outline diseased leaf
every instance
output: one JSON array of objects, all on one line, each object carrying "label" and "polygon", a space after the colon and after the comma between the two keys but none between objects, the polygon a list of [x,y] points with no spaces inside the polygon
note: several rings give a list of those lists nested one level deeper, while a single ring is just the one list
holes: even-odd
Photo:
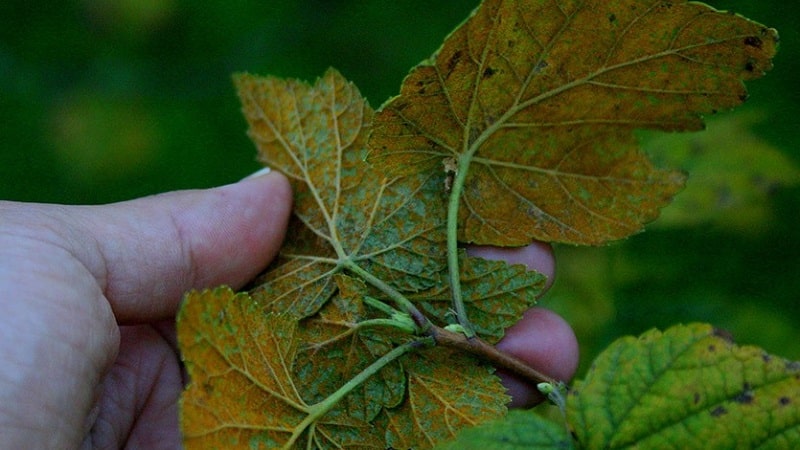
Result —
[{"label": "diseased leaf", "polygon": [[435,450],[568,450],[574,448],[565,426],[546,419],[531,411],[513,410],[504,419],[490,422],[461,432],[455,440],[438,446]]},{"label": "diseased leaf", "polygon": [[420,174],[397,178],[386,178],[384,171],[377,171],[364,162],[373,113],[355,87],[332,68],[313,86],[299,81],[241,75],[236,78],[236,84],[250,128],[250,136],[258,147],[260,159],[290,177],[295,196],[295,219],[278,261],[268,273],[258,281],[258,287],[250,294],[274,311],[288,311],[301,317],[312,315],[330,298],[336,288],[332,275],[341,271],[347,261],[354,263],[398,289],[412,292],[432,287],[444,266],[444,225],[443,193],[431,174]]},{"label": "diseased leaf", "polygon": [[735,345],[710,326],[696,324],[685,326],[676,326],[664,332],[650,331],[638,338],[624,338],[614,343],[597,358],[585,380],[576,383],[567,398],[567,418],[578,442],[585,449],[641,448],[663,448],[666,443],[672,448],[691,449],[729,449],[733,448],[786,449],[800,442],[800,364],[774,357],[755,347]]},{"label": "diseased leaf", "polygon": [[[301,394],[306,401],[313,403],[322,401],[364,369],[393,348],[394,333],[387,325],[365,326],[371,318],[359,298],[366,288],[357,280],[339,275],[336,280],[341,292],[316,315],[301,322],[298,338],[303,342],[295,363],[297,378],[302,385]],[[346,397],[344,410],[355,418],[370,422],[384,407],[395,407],[402,401],[406,390],[405,374],[399,362],[395,361],[369,379]],[[354,289],[351,284],[362,285]]]},{"label": "diseased leaf", "polygon": [[[493,345],[503,337],[505,329],[516,323],[525,311],[534,305],[546,282],[546,277],[538,272],[528,270],[524,265],[510,265],[502,261],[492,261],[474,257],[469,257],[461,251],[459,265],[466,310],[474,325],[479,336]],[[449,284],[444,284],[409,297],[425,312],[435,318],[446,318],[452,307]]]},{"label": "diseased leaf", "polygon": [[385,431],[387,446],[398,449],[422,449],[431,448],[441,442],[454,438],[461,429],[505,415],[509,397],[490,367],[478,364],[474,358],[442,347],[436,347],[425,351],[407,355],[402,362],[407,375],[408,391],[405,401],[396,408],[386,409],[375,420],[376,427]]},{"label": "diseased leaf", "polygon": [[390,173],[426,172],[450,179],[456,162],[462,172],[468,166],[459,212],[459,241],[498,245],[525,245],[533,239],[595,245],[631,235],[652,219],[682,186],[682,174],[655,169],[639,150],[631,130],[641,128],[676,131],[702,129],[701,114],[731,108],[747,98],[742,81],[757,78],[770,68],[778,40],[776,31],[696,2],[649,0],[532,1],[486,0],[468,21],[455,30],[432,58],[415,68],[403,82],[400,95],[387,103],[378,114],[370,143],[370,161]]},{"label": "diseased leaf", "polygon": [[297,321],[289,316],[264,314],[261,307],[246,294],[234,294],[229,288],[218,288],[210,291],[192,292],[187,295],[178,318],[178,339],[191,381],[181,399],[181,424],[185,448],[211,449],[244,448],[282,448],[297,434],[297,444],[306,449],[305,443],[314,448],[384,448],[372,426],[349,416],[332,412],[307,427],[301,425],[313,409],[303,401],[293,378],[291,365],[297,350]]}]

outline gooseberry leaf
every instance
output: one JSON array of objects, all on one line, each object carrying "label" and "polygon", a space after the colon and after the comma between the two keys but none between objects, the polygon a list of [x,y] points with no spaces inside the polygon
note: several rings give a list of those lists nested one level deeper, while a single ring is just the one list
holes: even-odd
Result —
[{"label": "gooseberry leaf", "polygon": [[459,241],[506,246],[527,244],[533,239],[581,244],[599,244],[635,233],[662,208],[683,185],[683,174],[655,169],[636,144],[633,129],[696,130],[704,126],[700,115],[736,106],[747,98],[742,80],[757,78],[770,68],[778,39],[775,30],[696,2],[649,0],[528,1],[486,0],[466,22],[457,28],[431,58],[412,70],[403,83],[400,94],[380,109],[370,141],[370,162],[390,173],[432,173],[448,181],[461,170],[464,181],[458,218]]},{"label": "gooseberry leaf", "polygon": [[333,411],[309,424],[303,423],[313,412],[313,408],[303,400],[292,373],[292,366],[297,350],[297,319],[286,315],[264,314],[262,308],[245,293],[234,294],[229,288],[222,287],[211,290],[191,292],[186,296],[178,318],[178,340],[190,379],[189,384],[180,401],[181,425],[185,449],[281,447],[297,445],[303,448],[383,448],[380,437],[368,423],[359,421],[351,416]]},{"label": "gooseberry leaf", "polygon": [[[312,403],[322,401],[380,357],[389,352],[395,343],[408,340],[408,336],[392,332],[391,327],[384,322],[370,325],[369,320],[377,318],[378,314],[371,314],[362,302],[361,297],[366,288],[360,280],[337,274],[336,280],[340,292],[317,313],[300,324],[299,337],[302,345],[298,352],[295,368],[297,378],[302,384],[302,397]],[[343,408],[351,415],[361,420],[370,421],[385,407],[395,407],[403,400],[406,387],[405,373],[399,362],[395,361],[381,369],[379,373],[369,379],[346,397]]]},{"label": "gooseberry leaf", "polygon": [[287,175],[291,181],[295,196],[294,221],[277,263],[260,279],[251,294],[264,305],[276,311],[286,311],[304,317],[314,314],[334,294],[336,287],[333,276],[345,267],[345,262],[356,264],[388,284],[405,291],[417,291],[434,286],[444,265],[444,211],[441,191],[429,173],[390,178],[365,163],[367,138],[374,113],[355,87],[331,68],[313,86],[297,80],[286,80],[242,74],[235,79],[245,116],[250,126],[249,134],[259,150],[259,159]]},{"label": "gooseberry leaf", "polygon": [[428,351],[409,354],[402,360],[407,376],[408,391],[405,401],[395,408],[385,409],[373,422],[378,429],[384,430],[388,448],[407,449],[418,449],[431,448],[440,442],[452,439],[463,429],[505,415],[509,398],[492,368],[478,363],[473,357],[447,348],[436,347]]},{"label": "gooseberry leaf", "polygon": [[[460,281],[465,299],[465,307],[478,335],[488,342],[494,344],[502,338],[505,330],[516,322],[526,310],[535,305],[537,297],[542,293],[546,282],[546,277],[538,272],[532,271],[523,265],[510,265],[503,261],[495,261],[468,256],[462,250],[459,254]],[[409,295],[410,299],[432,318],[447,318],[452,306],[449,283],[444,282],[440,285],[416,294]]]},{"label": "gooseberry leaf", "polygon": [[677,325],[664,332],[653,330],[637,338],[629,337],[618,340],[598,356],[584,380],[575,383],[567,398],[567,420],[582,449],[660,448],[666,443],[681,449],[719,449],[742,448],[777,449],[790,448],[800,440],[800,364],[769,355],[757,347],[734,345],[724,333],[704,324]]}]

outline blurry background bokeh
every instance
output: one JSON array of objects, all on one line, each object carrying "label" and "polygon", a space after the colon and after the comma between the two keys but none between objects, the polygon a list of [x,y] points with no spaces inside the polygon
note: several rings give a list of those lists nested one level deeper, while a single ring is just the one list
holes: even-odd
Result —
[{"label": "blurry background bokeh", "polygon": [[[411,67],[431,54],[450,30],[462,21],[478,1],[289,0],[283,1],[80,0],[66,1],[0,1],[0,199],[68,203],[106,203],[175,189],[208,187],[234,181],[259,168],[231,82],[231,73],[245,71],[313,80],[331,65],[354,81],[375,108],[397,91],[403,77]],[[800,3],[774,0],[711,1],[718,8],[732,10],[780,30],[783,46],[768,77],[749,84],[752,99],[738,111],[712,117],[705,133],[674,135],[642,133],[643,144],[661,165],[686,169],[692,174],[686,191],[645,233],[602,249],[557,246],[559,269],[556,286],[541,303],[562,313],[577,328],[585,362],[616,337],[681,322],[706,321],[730,331],[739,342],[757,344],[774,353],[800,360],[800,171],[800,35]]]}]

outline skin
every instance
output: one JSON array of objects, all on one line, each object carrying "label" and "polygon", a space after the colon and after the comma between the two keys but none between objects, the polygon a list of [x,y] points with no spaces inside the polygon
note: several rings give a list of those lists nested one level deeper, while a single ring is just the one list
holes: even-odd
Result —
[{"label": "skin", "polygon": [[[262,270],[279,251],[291,209],[291,190],[285,177],[273,172],[216,189],[174,192],[105,206],[68,206],[0,202],[0,419],[0,448],[180,448],[177,403],[184,381],[175,342],[174,318],[182,295],[188,289],[228,284],[237,289]],[[553,376],[569,379],[577,362],[577,349],[571,329],[551,311],[532,309],[499,345]],[[496,249],[473,250],[488,257],[515,259],[552,273],[553,259],[549,246],[536,245],[527,250],[492,254]],[[535,401],[531,387],[507,377],[506,382],[519,405]]]}]

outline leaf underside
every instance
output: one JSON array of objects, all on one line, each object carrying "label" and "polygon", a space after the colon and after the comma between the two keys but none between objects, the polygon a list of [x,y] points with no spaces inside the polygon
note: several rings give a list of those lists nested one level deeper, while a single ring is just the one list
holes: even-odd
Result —
[{"label": "leaf underside", "polygon": [[400,95],[389,101],[378,114],[370,141],[370,162],[390,173],[438,173],[444,178],[443,162],[454,159],[470,164],[459,213],[459,240],[494,245],[525,245],[532,239],[596,245],[636,233],[682,187],[682,174],[655,169],[638,147],[632,134],[633,129],[694,130],[702,128],[701,114],[731,108],[747,98],[742,81],[759,77],[769,68],[778,43],[776,31],[696,2],[640,0],[544,1],[486,0],[472,17],[454,31],[432,58],[414,69],[403,82]]},{"label": "leaf underside", "polygon": [[[533,239],[595,245],[635,234],[683,185],[683,174],[655,168],[637,146],[634,129],[693,130],[703,127],[700,115],[735,106],[746,97],[742,81],[763,75],[778,43],[774,30],[690,1],[514,1],[488,0],[447,38],[439,52],[408,74],[399,94],[375,113],[352,84],[331,68],[315,84],[242,74],[234,79],[260,160],[289,177],[295,197],[293,218],[279,257],[251,286],[250,292],[237,294],[225,288],[188,294],[179,314],[178,339],[192,381],[181,400],[181,424],[187,448],[282,447],[319,448],[429,448],[454,438],[460,430],[504,415],[508,398],[492,369],[470,357],[442,347],[417,349],[384,366],[322,415],[317,406],[381,357],[416,339],[386,317],[394,298],[402,295],[439,327],[451,321],[446,239],[448,226],[457,227],[460,242],[509,246],[526,245]],[[521,267],[459,255],[459,275],[467,312],[480,337],[493,344],[532,304],[544,285],[544,278]],[[456,224],[446,224],[452,183],[465,175]],[[586,396],[589,378],[570,408]],[[746,380],[754,390],[760,378]]]}]

